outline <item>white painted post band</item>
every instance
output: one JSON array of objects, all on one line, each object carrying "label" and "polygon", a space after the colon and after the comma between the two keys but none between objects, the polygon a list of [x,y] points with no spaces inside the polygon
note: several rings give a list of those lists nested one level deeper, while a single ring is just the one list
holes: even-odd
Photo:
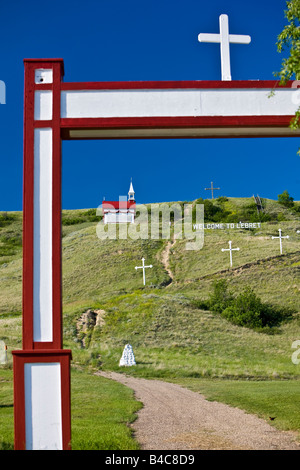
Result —
[{"label": "white painted post band", "polygon": [[61,370],[60,363],[27,363],[24,370],[25,386],[25,417],[26,439],[26,450],[62,450],[62,415],[61,392]]},{"label": "white painted post band", "polygon": [[33,269],[34,273],[33,312],[33,324],[34,341],[39,342],[50,342],[53,340],[52,309],[52,128],[36,128],[34,135],[34,260]]},{"label": "white painted post band", "polygon": [[53,112],[53,95],[52,91],[48,90],[44,91],[36,91],[35,93],[34,106],[34,119],[37,120],[52,120]]}]

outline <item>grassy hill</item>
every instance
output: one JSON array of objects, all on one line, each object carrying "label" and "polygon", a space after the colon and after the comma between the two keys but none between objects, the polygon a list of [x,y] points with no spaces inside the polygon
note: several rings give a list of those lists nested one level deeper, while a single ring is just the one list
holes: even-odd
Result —
[{"label": "grassy hill", "polygon": [[[205,204],[205,223],[217,223],[260,222],[262,227],[253,229],[205,229],[204,245],[201,250],[186,250],[186,240],[178,238],[181,220],[172,222],[170,238],[100,240],[97,236],[97,225],[102,223],[95,210],[62,211],[63,231],[63,313],[64,347],[72,349],[72,446],[76,449],[134,449],[139,448],[125,423],[135,419],[135,411],[141,406],[126,387],[87,373],[96,369],[125,371],[117,366],[126,342],[132,343],[137,365],[125,370],[127,374],[173,381],[205,394],[209,399],[222,401],[267,419],[271,415],[277,418],[272,424],[282,429],[300,431],[298,380],[300,376],[300,365],[292,363],[293,342],[300,339],[300,233],[300,202],[295,203],[293,207],[286,207],[273,200],[264,200],[264,213],[258,214],[252,198],[220,198],[213,201],[193,201]],[[3,409],[0,421],[0,449],[11,449],[13,445],[13,408],[11,350],[22,348],[22,212],[0,213],[0,337],[8,346],[9,367],[1,368],[0,380],[3,386],[0,395],[0,405]],[[220,314],[209,310],[209,300],[214,283],[225,279],[234,297],[250,286],[264,303],[288,311],[288,315],[276,325],[265,328],[245,328],[232,323]],[[141,270],[134,270],[144,256],[153,267],[146,272],[147,286],[143,287]],[[228,247],[229,240],[241,250],[233,253],[233,268],[229,267],[229,255],[220,250]],[[291,237],[283,242],[283,256],[279,252],[279,242],[270,237],[278,235],[278,228]]]},{"label": "grassy hill", "polygon": [[[299,289],[300,250],[299,237],[300,221],[299,202],[292,208],[285,207],[272,200],[264,200],[264,214],[259,216],[251,198],[220,198],[211,202],[204,222],[262,220],[260,229],[240,229],[206,230],[203,249],[197,251],[185,249],[186,240],[176,239],[177,227],[176,223],[171,226],[171,239],[148,240],[100,240],[95,231],[100,220],[94,210],[63,211],[63,293],[64,337],[65,347],[72,348],[74,362],[104,369],[118,369],[118,362],[125,344],[131,342],[138,365],[128,372],[140,375],[170,378],[176,377],[285,378],[300,377],[299,368],[291,362],[292,342],[300,338],[300,302]],[[2,214],[0,221],[0,336],[8,345],[9,350],[21,347],[21,302],[22,260],[21,241],[22,213]],[[274,328],[255,330],[234,325],[219,315],[201,307],[209,297],[213,283],[216,279],[226,279],[235,296],[249,285],[262,300],[279,308],[288,308],[292,314],[290,318]],[[92,322],[87,330],[78,326],[79,318],[89,310],[102,312],[100,325]],[[141,270],[136,271],[135,266],[140,264],[142,256],[154,267],[146,272],[147,284],[143,287]],[[229,239],[241,250],[233,253],[233,268],[229,269],[229,254],[221,252],[221,248],[227,248]],[[289,234],[290,238],[283,241],[283,256],[279,252],[279,242],[270,238],[278,235],[278,228],[283,229],[283,235]]]}]

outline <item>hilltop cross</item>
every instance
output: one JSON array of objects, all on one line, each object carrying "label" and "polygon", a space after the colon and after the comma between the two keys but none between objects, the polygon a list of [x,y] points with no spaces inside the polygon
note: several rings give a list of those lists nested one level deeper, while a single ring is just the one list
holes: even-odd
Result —
[{"label": "hilltop cross", "polygon": [[143,269],[143,284],[145,285],[146,280],[145,277],[145,268],[150,268],[154,267],[152,265],[146,266],[145,265],[145,260],[146,259],[142,258],[142,266],[137,266],[135,267],[136,271],[138,269]]},{"label": "hilltop cross", "polygon": [[241,249],[239,248],[232,248],[232,241],[227,242],[229,243],[229,247],[228,249],[224,249],[222,248],[221,252],[229,251],[230,253],[230,265],[232,268],[232,251],[238,251]]},{"label": "hilltop cross", "polygon": [[281,229],[277,230],[279,231],[279,235],[278,237],[272,236],[272,239],[279,239],[280,241],[280,252],[282,255],[282,239],[289,239],[289,238],[288,234],[287,236],[282,236],[282,231]]},{"label": "hilltop cross", "polygon": [[211,187],[209,188],[205,188],[205,190],[210,190],[212,194],[212,199],[214,199],[213,195],[213,191],[216,190],[220,190],[220,188],[214,188],[213,186],[213,182],[211,182]]},{"label": "hilltop cross", "polygon": [[228,16],[225,14],[221,14],[219,18],[220,34],[214,34],[200,33],[198,37],[199,42],[220,43],[221,59],[222,81],[231,81],[230,53],[230,43],[241,44],[249,44],[251,41],[251,37],[248,35],[237,35],[229,34],[229,27]]}]

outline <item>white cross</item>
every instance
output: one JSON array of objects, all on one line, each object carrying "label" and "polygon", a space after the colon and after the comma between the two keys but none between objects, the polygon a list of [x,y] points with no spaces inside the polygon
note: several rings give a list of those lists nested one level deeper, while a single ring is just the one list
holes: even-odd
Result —
[{"label": "white cross", "polygon": [[229,247],[228,249],[224,249],[220,250],[223,252],[228,251],[230,251],[230,265],[232,268],[232,251],[238,251],[241,249],[239,248],[232,248],[232,241],[227,242],[229,243]]},{"label": "white cross", "polygon": [[135,268],[136,270],[139,269],[143,269],[143,283],[145,286],[145,268],[150,268],[154,267],[152,265],[146,266],[145,267],[144,261],[145,263],[145,259],[143,257],[142,260],[142,264],[144,265],[140,266],[136,266]]},{"label": "white cross", "polygon": [[219,18],[220,34],[215,34],[199,33],[198,38],[199,42],[203,42],[220,43],[221,57],[222,81],[231,81],[230,55],[230,43],[241,44],[249,44],[251,41],[251,37],[248,35],[237,35],[229,34],[229,30],[228,17],[226,14],[221,14]]},{"label": "white cross", "polygon": [[280,252],[282,255],[282,239],[289,239],[289,238],[288,234],[287,236],[282,236],[282,231],[281,229],[277,230],[279,231],[279,235],[278,237],[272,236],[272,239],[277,239],[277,237],[280,241]]}]

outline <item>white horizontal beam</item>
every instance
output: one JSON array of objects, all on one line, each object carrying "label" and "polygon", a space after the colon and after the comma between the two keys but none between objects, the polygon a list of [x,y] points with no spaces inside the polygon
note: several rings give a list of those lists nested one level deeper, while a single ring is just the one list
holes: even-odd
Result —
[{"label": "white horizontal beam", "polygon": [[274,96],[269,97],[271,89],[231,89],[190,89],[110,90],[73,90],[61,92],[61,118],[85,118],[168,117],[233,116],[290,116],[294,115],[299,105],[297,97],[298,89],[288,88],[277,89]]}]

